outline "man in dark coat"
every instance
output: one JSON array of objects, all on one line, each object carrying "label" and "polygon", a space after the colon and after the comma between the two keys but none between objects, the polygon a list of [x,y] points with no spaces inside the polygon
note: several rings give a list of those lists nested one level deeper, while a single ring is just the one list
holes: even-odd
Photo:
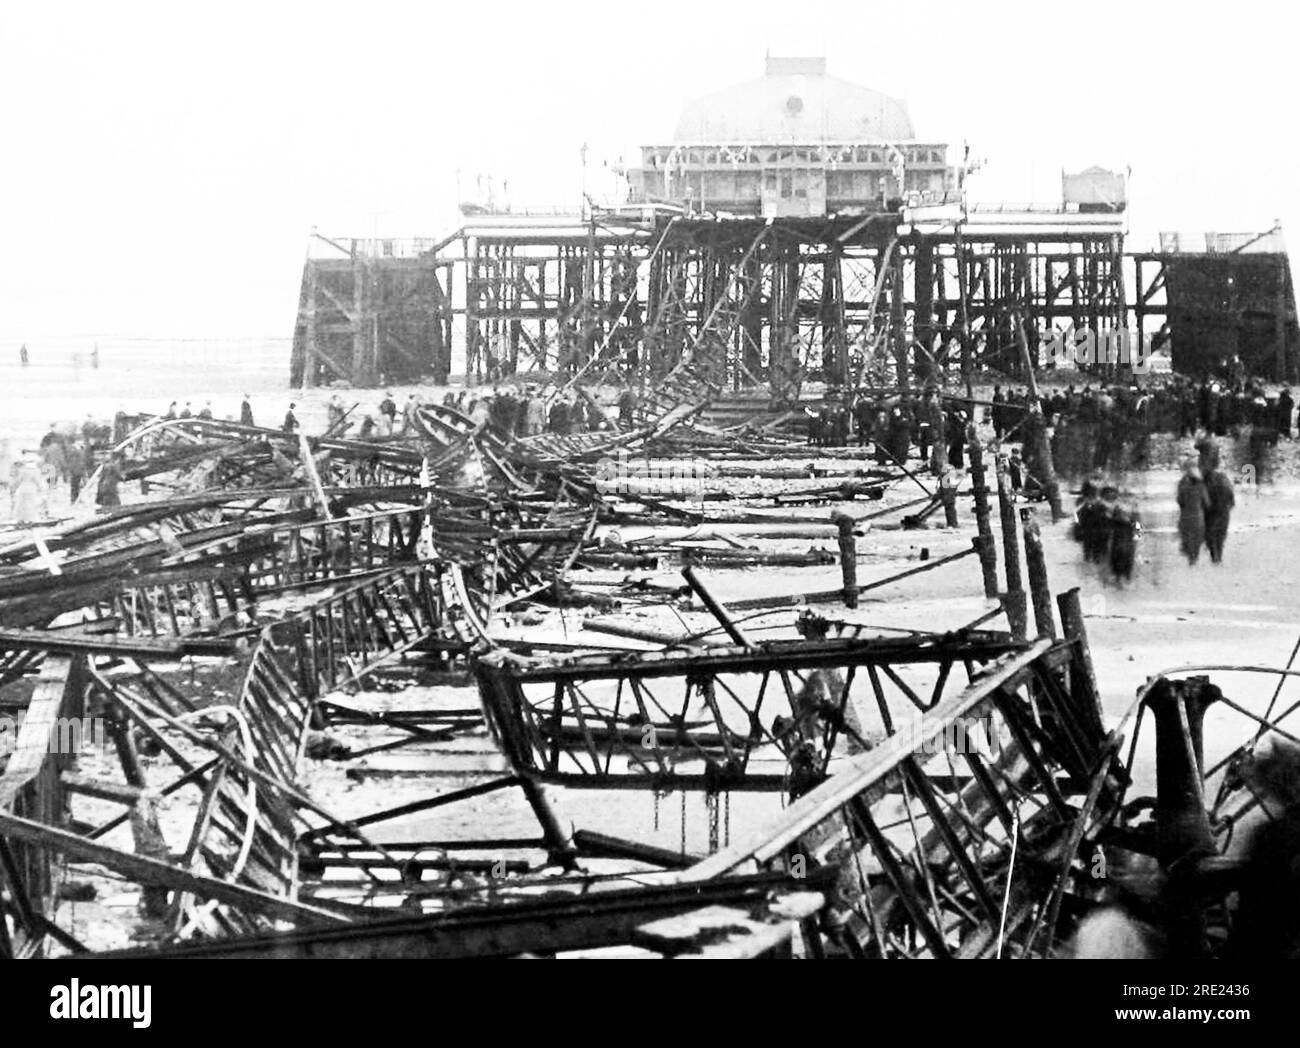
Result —
[{"label": "man in dark coat", "polygon": [[1290,441],[1292,430],[1292,420],[1294,413],[1294,401],[1289,390],[1284,387],[1277,400],[1276,407],[1276,426],[1278,433],[1284,438]]},{"label": "man in dark coat", "polygon": [[905,463],[909,455],[911,440],[911,422],[901,407],[895,407],[890,414],[888,437],[888,450],[891,456],[899,463]]},{"label": "man in dark coat", "polygon": [[1218,564],[1222,562],[1223,549],[1228,531],[1231,512],[1235,504],[1235,497],[1231,480],[1224,472],[1216,469],[1207,474],[1205,479],[1209,500],[1209,505],[1205,514],[1206,542],[1213,563]]},{"label": "man in dark coat", "polygon": [[1210,472],[1217,470],[1220,462],[1220,450],[1217,443],[1208,435],[1195,444],[1198,455],[1198,467],[1203,478],[1207,477]]},{"label": "man in dark coat", "polygon": [[875,413],[874,407],[870,401],[864,397],[857,400],[854,407],[854,418],[858,447],[867,445],[871,435],[872,423]]},{"label": "man in dark coat", "polygon": [[833,405],[833,436],[834,446],[839,447],[847,446],[849,435],[849,414],[846,406],[842,402],[838,402]]},{"label": "man in dark coat", "polygon": [[292,434],[298,431],[299,423],[295,414],[296,403],[291,403],[282,424],[282,429],[285,433]]},{"label": "man in dark coat", "polygon": [[1077,517],[1085,560],[1090,563],[1101,563],[1107,556],[1109,545],[1109,508],[1102,502],[1100,491],[1094,489],[1086,492],[1082,502],[1077,511]]},{"label": "man in dark coat", "polygon": [[249,395],[245,394],[241,404],[240,415],[240,421],[243,426],[255,426],[254,418]]},{"label": "man in dark coat", "polygon": [[1136,554],[1136,544],[1139,527],[1137,516],[1133,510],[1118,501],[1118,492],[1115,492],[1116,498],[1111,507],[1108,524],[1110,542],[1109,561],[1111,570],[1117,582],[1123,583],[1131,580]]},{"label": "man in dark coat", "polygon": [[947,445],[946,454],[948,464],[957,469],[964,469],[964,455],[967,413],[959,408],[954,408],[948,413],[942,433]]},{"label": "man in dark coat", "polygon": [[1196,564],[1199,557],[1200,550],[1205,541],[1205,515],[1210,505],[1210,498],[1198,464],[1195,460],[1188,459],[1184,466],[1184,475],[1180,480],[1177,490],[1177,502],[1179,509],[1179,521],[1180,549],[1190,564]]},{"label": "man in dark coat", "polygon": [[65,452],[65,465],[70,485],[70,498],[73,503],[78,499],[86,473],[87,457],[84,447],[81,443],[73,441],[67,444]]},{"label": "man in dark coat", "polygon": [[817,407],[806,408],[808,442],[809,446],[821,446],[824,442],[824,427],[825,423],[822,409]]},{"label": "man in dark coat", "polygon": [[631,388],[627,388],[620,394],[617,404],[620,425],[624,430],[633,428],[635,420],[635,409],[637,405],[636,395]]},{"label": "man in dark coat", "polygon": [[101,509],[112,509],[120,506],[119,484],[122,478],[122,457],[120,453],[114,453],[101,469],[96,496],[96,501]]},{"label": "man in dark coat", "polygon": [[549,413],[549,431],[558,434],[567,434],[569,426],[569,409],[567,403],[561,398],[557,398],[555,402],[551,407]]},{"label": "man in dark coat", "polygon": [[1002,391],[1000,386],[995,385],[992,397],[992,405],[990,413],[993,428],[997,439],[1001,440],[1007,427],[1006,406],[1006,398]]}]

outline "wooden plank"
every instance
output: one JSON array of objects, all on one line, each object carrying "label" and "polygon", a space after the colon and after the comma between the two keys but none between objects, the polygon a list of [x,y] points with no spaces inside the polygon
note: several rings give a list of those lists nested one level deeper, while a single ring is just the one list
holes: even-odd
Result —
[{"label": "wooden plank", "polygon": [[62,786],[69,792],[128,805],[134,805],[145,792],[141,787],[83,776],[66,771],[61,777]]},{"label": "wooden plank", "polygon": [[46,659],[29,703],[25,717],[14,743],[14,748],[0,777],[0,809],[11,807],[19,792],[39,774],[51,752],[51,741],[56,731],[58,718],[63,714],[64,698],[74,661],[71,656],[55,655]]},{"label": "wooden plank", "polygon": [[9,837],[48,848],[81,861],[100,864],[142,884],[155,885],[190,893],[199,898],[215,899],[240,909],[294,922],[339,924],[348,922],[337,913],[191,872],[161,861],[137,855],[91,841],[70,832],[0,811],[0,831]]}]

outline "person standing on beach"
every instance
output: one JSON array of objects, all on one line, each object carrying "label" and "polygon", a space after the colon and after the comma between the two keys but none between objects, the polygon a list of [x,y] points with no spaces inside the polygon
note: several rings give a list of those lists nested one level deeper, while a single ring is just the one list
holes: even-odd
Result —
[{"label": "person standing on beach", "polygon": [[1206,513],[1210,506],[1210,497],[1198,464],[1195,460],[1189,459],[1184,463],[1184,475],[1179,482],[1177,490],[1177,502],[1179,509],[1179,521],[1180,549],[1191,565],[1196,564],[1206,536]]},{"label": "person standing on beach", "polygon": [[21,523],[30,523],[41,519],[47,515],[48,485],[35,457],[27,454],[23,460],[14,483],[13,494],[13,515],[15,520]]},{"label": "person standing on beach", "polygon": [[101,468],[96,496],[96,501],[101,510],[109,510],[121,506],[119,488],[120,483],[123,478],[122,463],[122,456],[120,452],[115,452]]},{"label": "person standing on beach", "polygon": [[415,427],[415,416],[420,406],[420,401],[416,393],[412,393],[403,407],[403,422],[402,433],[410,432]]},{"label": "person standing on beach", "polygon": [[1231,480],[1224,472],[1216,469],[1206,475],[1205,480],[1209,500],[1209,504],[1205,514],[1206,543],[1213,563],[1218,564],[1222,562],[1223,550],[1229,526],[1231,512],[1235,504],[1235,497]]},{"label": "person standing on beach", "polygon": [[240,421],[241,425],[250,427],[255,425],[249,394],[246,393],[241,404]]},{"label": "person standing on beach", "polygon": [[70,487],[70,499],[74,504],[79,496],[86,475],[87,455],[84,445],[76,441],[68,442],[65,453],[65,465]]},{"label": "person standing on beach", "polygon": [[1131,580],[1136,556],[1136,544],[1140,526],[1135,512],[1118,499],[1118,492],[1109,514],[1108,526],[1110,543],[1109,556],[1109,565],[1115,581],[1121,584]]}]

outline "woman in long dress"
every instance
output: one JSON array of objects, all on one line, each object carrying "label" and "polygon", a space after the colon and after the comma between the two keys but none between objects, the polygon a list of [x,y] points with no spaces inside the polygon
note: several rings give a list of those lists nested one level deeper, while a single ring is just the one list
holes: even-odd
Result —
[{"label": "woman in long dress", "polygon": [[15,520],[21,523],[34,522],[43,519],[47,514],[48,485],[38,465],[31,459],[25,459],[15,480],[13,491],[13,515]]}]

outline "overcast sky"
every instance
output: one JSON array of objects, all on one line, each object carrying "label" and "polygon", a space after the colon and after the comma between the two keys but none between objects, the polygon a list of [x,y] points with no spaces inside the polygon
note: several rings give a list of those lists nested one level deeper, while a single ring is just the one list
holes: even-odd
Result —
[{"label": "overcast sky", "polygon": [[669,142],[683,101],[762,74],[764,53],[827,56],[830,73],[907,99],[918,138],[952,143],[954,161],[965,139],[987,163],[976,191],[988,199],[1055,201],[1061,168],[1131,165],[1131,247],[1154,245],[1159,230],[1235,232],[1268,228],[1279,217],[1300,243],[1296,27],[1287,5],[1240,0],[1230,5],[1096,0],[1080,3],[659,0],[655,2],[330,3],[73,3],[0,1],[0,69],[4,250],[0,262],[0,344],[77,336],[290,336],[307,238],[313,225],[331,235],[440,235],[456,226],[457,170],[466,196],[481,172],[509,182],[513,202],[577,206],[581,181],[579,147],[588,142],[590,166],[635,157],[637,144]]}]

